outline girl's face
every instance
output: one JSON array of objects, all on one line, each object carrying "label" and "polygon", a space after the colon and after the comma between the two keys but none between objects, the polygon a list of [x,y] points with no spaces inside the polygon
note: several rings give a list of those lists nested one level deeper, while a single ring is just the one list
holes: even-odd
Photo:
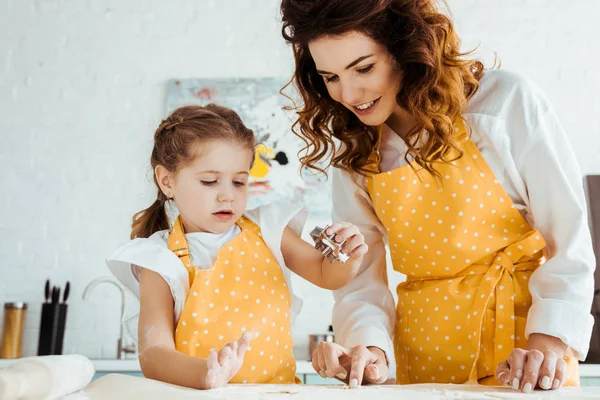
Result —
[{"label": "girl's face", "polygon": [[231,228],[242,215],[246,207],[249,172],[252,163],[253,151],[238,144],[218,140],[214,140],[200,144],[196,151],[197,157],[190,163],[182,167],[174,173],[168,171],[162,166],[156,166],[157,179],[162,190],[168,197],[172,197],[181,215],[186,233],[197,232],[222,233]]},{"label": "girl's face", "polygon": [[334,100],[340,103],[355,114],[365,125],[376,126],[383,124],[393,113],[398,111],[399,107],[396,101],[396,95],[401,84],[402,72],[398,69],[392,56],[384,46],[376,42],[368,36],[358,32],[353,31],[339,36],[324,36],[309,43],[308,47],[316,66],[317,71],[323,78],[330,96]]}]

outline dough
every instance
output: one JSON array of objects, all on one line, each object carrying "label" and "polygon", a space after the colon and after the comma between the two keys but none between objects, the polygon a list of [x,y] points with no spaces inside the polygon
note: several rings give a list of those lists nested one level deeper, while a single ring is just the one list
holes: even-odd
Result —
[{"label": "dough", "polygon": [[184,388],[148,379],[116,374],[110,374],[92,383],[84,390],[65,398],[67,400],[94,400],[98,399],[125,400],[143,399],[147,400],[178,399],[205,400],[225,399],[230,400],[249,400],[253,399],[270,400],[288,399],[293,400],[365,400],[400,400],[404,399],[417,400],[460,399],[513,399],[517,398],[536,399],[600,399],[600,387],[563,388],[559,391],[537,391],[529,395],[517,393],[508,387],[494,387],[475,385],[461,385],[439,384],[365,386],[351,390],[347,387],[335,385],[229,385],[225,387],[206,391]]}]

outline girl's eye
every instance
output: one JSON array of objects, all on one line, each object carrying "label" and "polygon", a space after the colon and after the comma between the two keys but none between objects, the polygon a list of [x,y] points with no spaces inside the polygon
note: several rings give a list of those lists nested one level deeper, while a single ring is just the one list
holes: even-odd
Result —
[{"label": "girl's eye", "polygon": [[358,69],[356,70],[361,74],[365,74],[369,72],[373,69],[374,65],[373,64],[364,68]]},{"label": "girl's eye", "polygon": [[338,78],[337,76],[333,76],[331,77],[324,77],[325,82],[328,83],[336,81]]},{"label": "girl's eye", "polygon": [[235,186],[245,186],[245,183],[240,181],[235,181],[233,182]]},{"label": "girl's eye", "polygon": [[217,181],[215,180],[213,181],[201,181],[202,184],[206,186],[211,186],[215,184],[216,184]]}]

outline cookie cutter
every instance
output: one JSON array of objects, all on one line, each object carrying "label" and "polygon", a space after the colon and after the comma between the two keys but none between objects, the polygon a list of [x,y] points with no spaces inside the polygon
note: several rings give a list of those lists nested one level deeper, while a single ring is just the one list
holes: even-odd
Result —
[{"label": "cookie cutter", "polygon": [[339,243],[334,240],[336,235],[336,234],[327,235],[326,232],[329,226],[328,224],[325,228],[315,227],[310,233],[311,238],[314,240],[316,249],[320,251],[328,259],[331,264],[335,261],[345,263],[349,259],[348,255],[341,252],[341,249],[345,242],[345,241]]}]

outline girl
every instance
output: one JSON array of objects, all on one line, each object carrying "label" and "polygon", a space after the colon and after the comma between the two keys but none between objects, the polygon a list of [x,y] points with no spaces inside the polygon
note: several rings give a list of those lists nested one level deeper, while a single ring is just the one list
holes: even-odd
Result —
[{"label": "girl", "polygon": [[[346,263],[330,263],[320,252],[299,237],[303,223],[303,216],[298,207],[270,204],[245,213],[248,179],[255,151],[254,135],[232,110],[211,104],[205,107],[187,106],[176,110],[156,129],[151,161],[158,192],[156,201],[148,208],[134,215],[130,242],[118,250],[108,261],[108,266],[117,277],[139,297],[140,304],[138,340],[140,365],[146,377],[179,385],[202,389],[220,387],[228,382],[245,383],[296,383],[294,357],[292,351],[291,320],[299,310],[299,305],[290,292],[290,270],[320,287],[331,289],[341,288],[355,276],[367,248],[357,228],[347,223],[338,231],[335,240],[345,242],[342,251],[351,257]],[[165,206],[172,202],[180,213],[171,227]]]},{"label": "girl", "polygon": [[[481,62],[466,59],[450,19],[437,9],[436,0],[282,0],[283,36],[292,45],[296,64],[294,79],[303,99],[296,132],[311,145],[303,164],[311,167],[332,150],[334,219],[345,219],[359,226],[371,250],[364,259],[362,271],[350,284],[335,292],[334,326],[339,344],[321,344],[313,357],[315,369],[325,377],[349,371],[350,386],[396,378],[396,383],[458,383],[477,380],[486,384],[510,384],[515,390],[552,389],[578,382],[577,361],[586,357],[593,323],[590,308],[593,295],[594,258],[588,226],[582,181],[575,156],[550,104],[537,87],[519,75],[497,70],[484,70]],[[407,276],[407,281],[399,285],[397,310],[386,281],[385,245],[387,241],[394,269]],[[336,137],[343,145],[332,149]]]}]

